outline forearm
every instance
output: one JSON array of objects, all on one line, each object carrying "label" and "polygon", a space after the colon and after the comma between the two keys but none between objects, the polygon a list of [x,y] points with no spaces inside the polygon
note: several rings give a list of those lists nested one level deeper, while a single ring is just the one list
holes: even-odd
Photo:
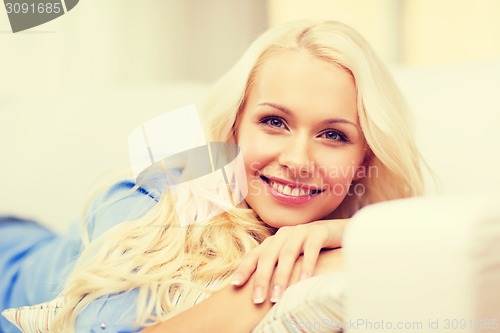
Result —
[{"label": "forearm", "polygon": [[[257,325],[267,312],[273,305],[267,297],[263,304],[256,305],[252,301],[252,294],[253,278],[243,286],[237,288],[231,285],[225,287],[194,307],[185,311],[166,321],[144,330],[143,333],[218,333],[248,333]],[[341,270],[342,264],[341,249],[323,251],[320,256],[315,270],[314,275],[319,275]],[[297,282],[300,276],[300,264],[301,258],[299,258],[291,277],[290,285]]]},{"label": "forearm", "polygon": [[229,285],[216,292],[206,300],[166,321],[144,330],[142,333],[227,333],[250,332],[264,316],[267,311],[274,305],[268,301],[257,305],[252,302],[252,284],[248,283],[240,288]]},{"label": "forearm", "polygon": [[328,230],[327,229],[327,234],[331,236],[329,238],[327,241],[327,247],[332,249],[342,247],[342,242],[344,233],[350,219],[334,219],[330,220],[323,220],[315,222],[316,223],[322,224],[326,226]]}]

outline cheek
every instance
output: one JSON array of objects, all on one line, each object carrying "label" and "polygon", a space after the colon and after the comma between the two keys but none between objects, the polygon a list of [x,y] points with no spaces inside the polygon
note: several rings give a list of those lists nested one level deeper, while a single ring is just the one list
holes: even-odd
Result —
[{"label": "cheek", "polygon": [[359,166],[363,161],[355,151],[345,151],[341,152],[326,154],[322,154],[322,156],[317,159],[318,165],[318,172],[323,180],[327,185],[336,187],[338,193],[341,188],[343,188],[347,190],[355,176]]},{"label": "cheek", "polygon": [[280,147],[273,147],[273,143],[268,140],[264,140],[263,136],[256,133],[244,132],[237,138],[239,139],[238,144],[242,154],[247,172],[253,173],[272,161],[276,156],[277,151],[279,151]]}]

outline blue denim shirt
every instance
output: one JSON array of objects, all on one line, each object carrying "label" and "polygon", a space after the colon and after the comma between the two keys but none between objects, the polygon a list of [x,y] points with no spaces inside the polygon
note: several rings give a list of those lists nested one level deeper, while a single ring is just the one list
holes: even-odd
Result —
[{"label": "blue denim shirt", "polygon": [[[0,223],[0,310],[45,302],[54,298],[58,295],[82,248],[82,240],[79,230],[78,221],[75,220],[64,235],[57,235],[34,223]],[[96,199],[90,207],[96,213],[89,216],[88,225],[90,240],[94,239],[120,222],[141,217],[157,203],[161,194],[158,190],[146,190],[142,188],[130,191],[136,184],[130,181],[121,181],[110,188],[107,192]],[[119,333],[139,332],[143,329],[134,327],[137,291],[131,291],[126,293],[104,296],[91,303],[78,315],[75,328],[77,333],[101,333],[107,332]],[[0,321],[0,331],[4,333],[19,332],[17,328],[2,317]]]},{"label": "blue denim shirt", "polygon": [[[131,182],[125,181],[115,185],[102,197],[93,205],[97,213],[89,220],[89,234],[91,240],[95,239],[100,235],[122,221],[139,218],[149,211],[157,202],[160,196],[159,192],[155,190],[151,190],[147,191],[142,188],[130,193],[131,190],[135,184]],[[93,302],[82,311],[77,318],[75,329],[77,333],[86,333],[90,332],[95,333],[126,333],[139,332],[143,329],[134,326],[134,320],[136,316],[136,303],[137,291],[134,290],[129,292],[102,297]],[[106,202],[112,202],[108,206]]]}]

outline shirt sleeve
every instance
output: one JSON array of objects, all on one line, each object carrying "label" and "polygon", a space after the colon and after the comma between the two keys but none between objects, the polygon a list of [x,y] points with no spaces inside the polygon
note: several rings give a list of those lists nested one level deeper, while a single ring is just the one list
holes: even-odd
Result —
[{"label": "shirt sleeve", "polygon": [[[60,235],[53,232],[37,223],[29,221],[1,222],[0,239],[0,309],[44,303],[54,298],[60,293],[82,250],[82,241],[80,231],[80,219],[74,219],[65,233]],[[87,214],[86,223],[88,227],[90,239],[94,240],[107,230],[124,221],[139,218],[153,207],[161,196],[160,191],[162,185],[150,181],[156,188],[137,187],[133,181],[125,180],[112,185],[104,194],[94,199],[90,209],[93,213]]]},{"label": "shirt sleeve", "polygon": [[88,305],[85,309],[81,311],[76,320],[75,329],[75,333],[136,333],[140,332],[145,328],[135,324],[136,312],[136,308],[137,290],[133,290],[125,293],[105,296],[98,299]]},{"label": "shirt sleeve", "polygon": [[125,180],[115,184],[105,193],[97,198],[90,207],[88,222],[88,229],[90,241],[93,241],[106,231],[118,224],[124,221],[138,219],[144,215],[158,202],[160,195],[159,191],[155,190],[147,190],[142,187],[135,187],[135,183],[131,181]]},{"label": "shirt sleeve", "polygon": [[[105,193],[97,198],[91,206],[91,213],[88,220],[88,229],[91,242],[114,226],[124,221],[140,218],[145,214],[158,202],[160,195],[158,191],[135,186],[134,182],[125,180],[115,184]],[[104,296],[92,302],[78,314],[75,326],[76,333],[132,333],[141,332],[144,327],[138,327],[135,323],[136,316],[137,290]]]}]

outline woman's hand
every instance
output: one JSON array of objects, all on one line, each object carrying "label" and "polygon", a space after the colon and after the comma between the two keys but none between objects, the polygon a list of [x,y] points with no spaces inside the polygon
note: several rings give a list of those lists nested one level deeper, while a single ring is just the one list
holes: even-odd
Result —
[{"label": "woman's hand", "polygon": [[[252,276],[245,285],[239,288],[235,288],[231,286],[227,286],[216,292],[205,300],[165,321],[156,324],[143,330],[142,333],[199,333],[214,332],[221,333],[250,332],[262,319],[272,306],[273,304],[267,300],[262,303],[257,305],[250,301],[252,291],[251,287],[254,283],[255,276]],[[341,271],[343,266],[342,253],[342,249],[336,249],[321,252],[313,275],[318,275]],[[299,270],[295,267],[289,284],[295,283],[299,275]],[[296,262],[301,262],[304,257],[300,257]]]},{"label": "woman's hand", "polygon": [[324,248],[334,248],[341,247],[343,235],[348,219],[317,221],[295,226],[286,226],[279,229],[275,235],[269,237],[244,257],[239,267],[233,275],[231,283],[236,286],[243,286],[254,272],[253,300],[255,304],[263,303],[269,294],[269,285],[272,279],[272,289],[270,293],[270,302],[278,301],[288,284],[297,259],[303,254],[303,259],[301,263],[299,280],[302,280],[313,275],[320,251]]}]

